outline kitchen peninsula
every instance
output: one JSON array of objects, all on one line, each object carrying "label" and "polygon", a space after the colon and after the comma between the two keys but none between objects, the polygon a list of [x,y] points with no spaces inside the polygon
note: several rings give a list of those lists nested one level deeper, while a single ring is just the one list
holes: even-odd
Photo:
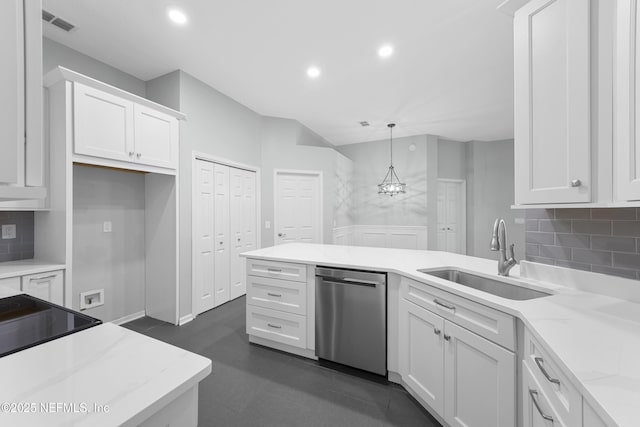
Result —
[{"label": "kitchen peninsula", "polygon": [[[417,271],[426,268],[453,268],[487,278],[498,278],[496,261],[442,252],[293,243],[244,253],[247,260],[247,331],[250,341],[315,359],[315,333],[314,272],[316,266],[387,272],[387,363],[389,380],[401,384],[444,425],[463,425],[465,418],[490,420],[498,426],[518,425],[522,418],[549,417],[566,426],[637,426],[640,387],[630,385],[640,382],[640,323],[637,284],[629,280],[524,262],[512,271],[513,278],[500,279],[507,283],[550,294],[539,298],[524,300],[508,299]],[[477,348],[489,348],[502,358],[495,366],[496,378],[472,366],[461,367],[460,363],[482,360],[471,356]],[[463,372],[470,376],[471,391],[485,390],[484,395],[466,393],[447,383],[453,377],[459,382]],[[435,350],[444,352],[445,368],[424,366]],[[412,327],[420,332],[421,343],[416,345],[411,334]],[[484,379],[495,380],[494,384],[473,384]],[[492,408],[480,407],[486,398]],[[522,402],[521,406],[512,401],[514,395]],[[496,389],[503,394],[490,398]],[[434,348],[425,347],[432,339]],[[454,366],[446,361],[453,356]],[[481,425],[476,420],[467,425]]]}]

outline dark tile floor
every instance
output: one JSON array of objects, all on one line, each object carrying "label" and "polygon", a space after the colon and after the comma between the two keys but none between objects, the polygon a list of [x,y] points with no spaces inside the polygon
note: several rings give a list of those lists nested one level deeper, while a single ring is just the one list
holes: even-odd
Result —
[{"label": "dark tile floor", "polygon": [[210,358],[213,365],[212,374],[200,383],[199,396],[199,426],[350,426],[418,426],[433,427],[440,426],[402,387],[389,383],[380,383],[327,368],[314,361],[298,357],[249,343],[245,331],[245,298],[243,297],[201,315],[186,325],[179,327],[148,318],[142,318],[124,325],[130,329]]}]

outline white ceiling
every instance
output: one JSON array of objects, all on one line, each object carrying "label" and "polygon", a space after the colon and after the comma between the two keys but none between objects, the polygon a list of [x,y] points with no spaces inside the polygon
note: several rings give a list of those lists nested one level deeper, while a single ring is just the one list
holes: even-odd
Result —
[{"label": "white ceiling", "polygon": [[[393,136],[432,134],[456,140],[493,140],[513,137],[513,50],[511,18],[495,10],[500,0],[232,0],[44,0],[44,8],[78,26],[76,31],[67,33],[45,24],[45,36],[147,81],[177,69],[181,69],[263,115],[296,119],[335,145],[388,138],[387,122],[397,122]],[[167,6],[177,6],[188,14],[189,23],[181,28],[167,20]],[[385,60],[377,57],[377,49],[384,42],[395,46],[394,56]],[[309,80],[305,70],[312,64],[319,66],[323,74],[316,80]],[[363,128],[357,122],[367,120],[372,126]]]}]

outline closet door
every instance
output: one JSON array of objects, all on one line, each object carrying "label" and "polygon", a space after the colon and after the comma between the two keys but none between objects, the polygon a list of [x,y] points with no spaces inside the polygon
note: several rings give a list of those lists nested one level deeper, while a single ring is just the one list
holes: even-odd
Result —
[{"label": "closet door", "polygon": [[229,301],[230,291],[230,249],[229,238],[230,220],[229,216],[230,188],[230,167],[218,164],[214,164],[214,233],[215,237],[214,242],[214,287],[215,291],[214,300],[215,307]]},{"label": "closet door", "polygon": [[196,267],[194,280],[196,284],[195,289],[197,302],[195,309],[197,315],[214,307],[214,237],[214,163],[198,160],[196,164],[196,174],[197,196],[194,228],[195,234],[194,238],[196,243],[195,263]]},{"label": "closet door", "polygon": [[249,251],[257,249],[257,202],[256,179],[256,173],[251,171],[244,171],[243,190],[243,206],[244,218],[243,225],[243,252]]},{"label": "closet door", "polygon": [[243,226],[245,213],[243,207],[244,195],[243,188],[245,171],[237,168],[230,168],[230,252],[230,298],[234,299],[246,293],[244,262],[240,255],[243,251]]}]

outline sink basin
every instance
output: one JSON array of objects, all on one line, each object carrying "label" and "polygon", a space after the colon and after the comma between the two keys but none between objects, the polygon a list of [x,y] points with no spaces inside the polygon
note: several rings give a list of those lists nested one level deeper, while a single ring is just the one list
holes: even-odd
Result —
[{"label": "sink basin", "polygon": [[504,298],[514,300],[527,300],[549,296],[551,294],[511,284],[500,280],[488,278],[454,269],[418,269],[419,272],[427,274],[485,292]]}]

